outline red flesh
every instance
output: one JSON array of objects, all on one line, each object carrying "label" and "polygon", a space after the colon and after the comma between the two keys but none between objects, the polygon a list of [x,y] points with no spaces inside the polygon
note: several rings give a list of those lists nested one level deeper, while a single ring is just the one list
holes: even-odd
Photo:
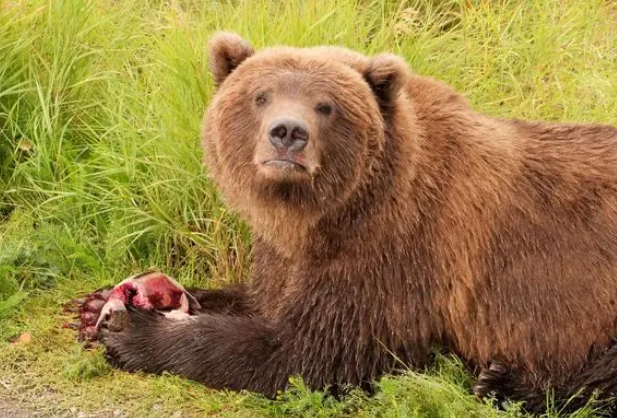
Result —
[{"label": "red flesh", "polygon": [[188,306],[182,306],[182,298],[184,290],[173,282],[168,276],[158,272],[152,272],[123,281],[111,290],[103,289],[87,295],[81,303],[77,302],[77,309],[71,310],[78,313],[77,323],[64,325],[78,330],[77,340],[87,342],[96,341],[98,330],[97,323],[103,309],[107,302],[116,300],[123,305],[128,305],[147,310],[170,311],[179,309],[188,314]]}]

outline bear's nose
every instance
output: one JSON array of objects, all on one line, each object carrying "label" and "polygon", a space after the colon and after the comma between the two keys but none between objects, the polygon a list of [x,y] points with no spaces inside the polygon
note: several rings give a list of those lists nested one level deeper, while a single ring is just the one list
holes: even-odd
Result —
[{"label": "bear's nose", "polygon": [[269,134],[269,139],[271,143],[277,150],[281,150],[298,152],[305,148],[309,139],[309,132],[307,127],[301,120],[292,118],[279,118],[270,125]]}]

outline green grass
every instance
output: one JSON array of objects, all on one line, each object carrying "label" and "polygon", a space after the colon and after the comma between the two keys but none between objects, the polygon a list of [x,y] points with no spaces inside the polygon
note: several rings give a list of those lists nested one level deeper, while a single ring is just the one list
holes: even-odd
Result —
[{"label": "green grass", "polygon": [[[501,413],[469,396],[470,379],[454,358],[443,358],[427,373],[382,379],[375,397],[356,392],[339,402],[307,390],[299,382],[278,401],[267,401],[255,395],[216,392],[176,377],[131,375],[109,369],[99,352],[83,352],[61,324],[69,319],[60,312],[63,301],[156,265],[188,285],[218,286],[245,278],[250,265],[249,228],[224,206],[202,169],[199,130],[201,117],[214,88],[207,72],[206,42],[213,30],[235,30],[259,46],[285,43],[300,46],[337,43],[369,53],[388,50],[405,56],[413,70],[445,80],[464,93],[478,110],[497,116],[617,123],[617,6],[609,0],[451,0],[383,1],[339,0],[297,1],[239,0],[204,1],[198,0],[0,0],[0,399],[53,415],[88,413],[168,417],[180,409],[184,416],[280,416],[487,417],[520,416],[516,409]],[[12,339],[25,332],[32,334],[31,343],[10,346]],[[574,416],[595,416],[590,407]],[[547,417],[563,416],[552,410]]]}]

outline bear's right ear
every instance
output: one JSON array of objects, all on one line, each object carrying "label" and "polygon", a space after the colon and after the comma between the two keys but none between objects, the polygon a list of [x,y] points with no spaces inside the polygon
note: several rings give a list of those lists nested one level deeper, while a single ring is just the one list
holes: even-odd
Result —
[{"label": "bear's right ear", "polygon": [[228,76],[246,59],[254,54],[254,49],[248,42],[235,33],[227,32],[219,32],[212,37],[209,43],[209,57],[210,69],[214,77],[215,83],[217,87],[221,85]]},{"label": "bear's right ear", "polygon": [[408,69],[407,65],[403,59],[396,55],[384,53],[377,55],[372,58],[364,76],[371,88],[382,108],[387,108],[403,88],[407,82],[408,76]]}]

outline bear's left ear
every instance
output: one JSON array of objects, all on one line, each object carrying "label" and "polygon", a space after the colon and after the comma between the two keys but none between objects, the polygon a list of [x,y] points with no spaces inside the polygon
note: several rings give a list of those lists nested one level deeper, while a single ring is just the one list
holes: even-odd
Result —
[{"label": "bear's left ear", "polygon": [[214,77],[215,83],[217,87],[221,85],[230,74],[246,59],[254,54],[254,49],[249,43],[237,34],[229,32],[219,32],[214,35],[209,43],[209,62],[211,71]]},{"label": "bear's left ear", "polygon": [[372,58],[364,76],[366,80],[376,96],[381,106],[388,106],[396,97],[401,90],[406,85],[409,70],[404,60],[399,56],[392,54],[378,54]]}]

